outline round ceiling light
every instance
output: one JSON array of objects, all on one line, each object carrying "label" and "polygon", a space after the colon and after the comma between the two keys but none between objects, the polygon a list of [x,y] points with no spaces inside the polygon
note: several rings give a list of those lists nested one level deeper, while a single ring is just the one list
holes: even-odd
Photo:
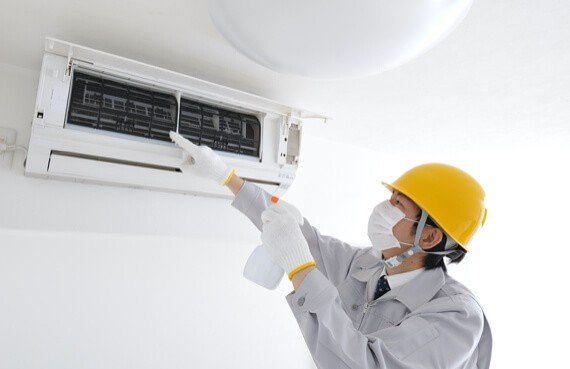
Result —
[{"label": "round ceiling light", "polygon": [[471,6],[473,0],[265,0],[209,0],[210,15],[218,31],[241,53],[260,64],[278,72],[318,78],[333,79],[362,77],[378,73],[398,66],[426,51],[449,34],[465,17]]}]

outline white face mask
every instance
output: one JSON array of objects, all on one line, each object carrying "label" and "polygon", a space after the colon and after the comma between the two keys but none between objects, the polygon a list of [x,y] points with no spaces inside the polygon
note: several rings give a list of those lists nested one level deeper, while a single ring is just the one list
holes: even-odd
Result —
[{"label": "white face mask", "polygon": [[389,200],[386,200],[376,206],[373,210],[368,223],[368,235],[373,245],[373,249],[378,252],[392,248],[399,248],[401,244],[410,245],[414,245],[407,243],[398,241],[393,232],[393,228],[400,220],[405,219],[417,223],[418,221],[412,219],[406,218],[404,213],[399,209],[391,204]]}]

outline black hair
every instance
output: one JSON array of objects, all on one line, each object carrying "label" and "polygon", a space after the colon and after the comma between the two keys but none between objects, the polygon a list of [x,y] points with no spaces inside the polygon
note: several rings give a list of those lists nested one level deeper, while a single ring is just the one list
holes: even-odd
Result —
[{"label": "black hair", "polygon": [[[441,267],[445,273],[447,269],[444,259],[446,255],[427,254],[424,260],[424,267],[426,270],[435,269]],[[440,229],[443,234],[442,240],[436,245],[427,251],[445,251],[445,246],[447,242],[447,236],[443,230],[433,221],[429,215],[428,216],[426,221],[426,225],[427,224]],[[451,260],[451,263],[460,263],[464,258],[466,254],[466,250],[458,244],[457,247],[457,253],[455,257]],[[418,223],[414,223],[413,230],[414,235],[417,230]],[[417,217],[419,219],[421,216],[421,209]]]}]

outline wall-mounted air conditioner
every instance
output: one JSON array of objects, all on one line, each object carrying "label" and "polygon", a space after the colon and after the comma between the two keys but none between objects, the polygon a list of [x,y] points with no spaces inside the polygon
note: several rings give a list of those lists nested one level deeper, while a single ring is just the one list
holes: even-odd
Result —
[{"label": "wall-mounted air conditioner", "polygon": [[302,122],[306,118],[326,119],[326,117],[277,103],[270,100],[153,66],[55,39],[47,38],[41,71],[25,173],[32,176],[109,184],[188,193],[230,197],[230,190],[207,179],[181,173],[179,168],[183,152],[169,139],[169,130],[175,131],[198,145],[206,145],[217,151],[228,164],[237,169],[237,174],[277,195],[282,195],[292,183],[299,162]]}]

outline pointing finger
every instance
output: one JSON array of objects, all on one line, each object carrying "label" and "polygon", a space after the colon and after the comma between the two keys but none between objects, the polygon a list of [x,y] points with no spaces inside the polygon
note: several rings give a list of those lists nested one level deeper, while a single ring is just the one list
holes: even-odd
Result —
[{"label": "pointing finger", "polygon": [[198,146],[193,143],[174,131],[170,131],[170,138],[179,146],[193,156],[197,155]]}]

